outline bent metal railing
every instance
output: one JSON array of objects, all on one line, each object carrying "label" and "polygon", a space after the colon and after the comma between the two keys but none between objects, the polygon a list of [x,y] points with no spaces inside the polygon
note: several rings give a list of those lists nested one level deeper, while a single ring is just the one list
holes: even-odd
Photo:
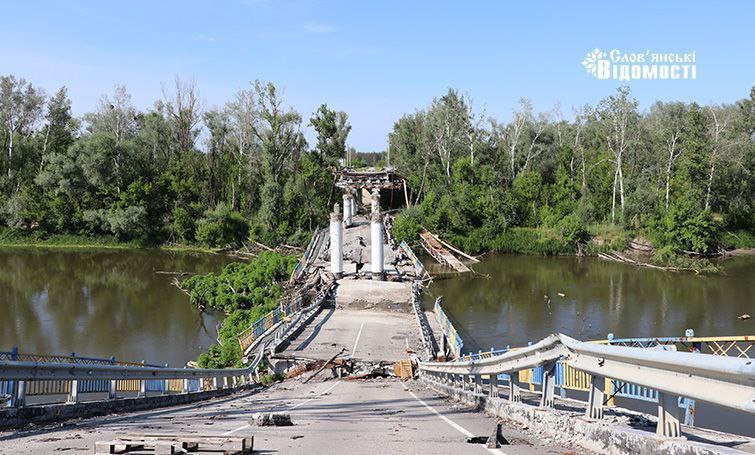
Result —
[{"label": "bent metal railing", "polygon": [[[622,345],[628,340],[603,340],[599,342],[582,342],[561,334],[554,334],[528,347],[463,356],[457,361],[444,363],[420,362],[419,370],[426,379],[439,384],[462,389],[483,397],[483,384],[489,385],[489,396],[499,398],[498,382],[508,382],[508,399],[514,402],[521,401],[521,383],[529,383],[532,391],[534,384],[540,384],[540,407],[553,407],[557,382],[572,389],[588,392],[587,418],[602,419],[604,405],[611,405],[606,385],[628,384],[634,388],[625,395],[635,398],[641,395],[658,403],[658,419],[657,434],[672,437],[681,436],[678,408],[681,399],[697,400],[755,414],[755,364],[745,357],[684,352],[666,348],[661,342],[647,349]],[[696,343],[693,337],[684,337],[672,343]],[[748,343],[753,339],[749,337],[723,337]],[[709,338],[699,342],[720,342]]]}]

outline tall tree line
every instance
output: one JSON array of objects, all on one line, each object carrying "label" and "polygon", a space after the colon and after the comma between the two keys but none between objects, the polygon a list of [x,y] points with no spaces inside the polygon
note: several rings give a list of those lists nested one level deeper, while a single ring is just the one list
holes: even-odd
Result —
[{"label": "tall tree line", "polygon": [[716,248],[721,232],[743,230],[752,234],[755,222],[755,87],[747,97],[731,104],[701,106],[695,103],[657,102],[642,113],[629,88],[624,86],[595,105],[576,108],[570,120],[565,120],[559,106],[547,112],[535,113],[529,100],[522,99],[509,122],[501,122],[473,110],[471,99],[452,89],[425,108],[399,118],[389,136],[389,153],[393,164],[406,176],[414,190],[414,208],[398,221],[400,226],[423,224],[458,239],[471,249],[483,249],[508,228],[551,228],[583,236],[590,226],[600,225],[637,232],[675,251],[710,252]]},{"label": "tall tree line", "polygon": [[317,143],[311,150],[302,135],[302,115],[285,105],[282,94],[273,84],[254,81],[223,106],[205,109],[195,84],[177,79],[146,112],[135,108],[125,86],[116,86],[111,94],[103,95],[94,111],[75,119],[65,86],[52,96],[22,78],[4,76],[0,78],[0,144],[4,153],[0,157],[0,222],[8,228],[36,236],[56,234],[110,235],[151,245],[167,242],[197,242],[215,246],[234,245],[251,236],[264,242],[299,241],[315,226],[325,221],[334,168],[345,153],[350,126],[346,114],[321,105],[309,121],[317,133]]}]

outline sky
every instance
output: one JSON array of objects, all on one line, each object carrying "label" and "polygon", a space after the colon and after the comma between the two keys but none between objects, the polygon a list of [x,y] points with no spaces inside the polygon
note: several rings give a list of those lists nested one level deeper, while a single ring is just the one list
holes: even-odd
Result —
[{"label": "sky", "polygon": [[[213,1],[18,1],[0,0],[3,17],[0,33],[0,75],[14,74],[53,92],[63,85],[67,86],[76,116],[94,109],[102,93],[111,93],[116,84],[126,85],[136,107],[148,110],[177,77],[196,82],[205,108],[220,107],[255,78],[282,87],[286,103],[302,114],[307,138],[311,144],[315,138],[307,120],[320,104],[348,113],[352,127],[349,143],[360,151],[384,151],[392,124],[403,115],[424,108],[452,87],[471,97],[476,111],[508,122],[521,97],[530,98],[536,111],[548,111],[558,104],[567,119],[573,107],[596,103],[622,85],[629,85],[643,110],[657,100],[696,101],[703,104],[733,102],[748,95],[755,81],[755,2],[666,1],[596,2],[534,1],[509,2],[381,1],[302,1],[244,0]],[[589,51],[596,48],[626,52],[696,52],[697,78],[693,80],[642,80],[627,82],[595,79],[580,63]]]}]

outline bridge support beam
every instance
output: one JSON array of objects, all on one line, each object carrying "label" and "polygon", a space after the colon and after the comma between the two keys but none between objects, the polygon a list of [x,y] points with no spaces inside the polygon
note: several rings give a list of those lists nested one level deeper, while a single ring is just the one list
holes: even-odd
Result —
[{"label": "bridge support beam", "polygon": [[680,422],[680,409],[678,406],[678,396],[662,392],[658,392],[658,420],[656,432],[656,436],[671,437],[682,437]]},{"label": "bridge support beam", "polygon": [[382,215],[379,211],[371,214],[371,270],[373,280],[384,280],[384,261],[383,222]]},{"label": "bridge support beam", "polygon": [[588,402],[588,406],[586,410],[586,417],[593,419],[602,419],[603,415],[603,405],[604,399],[603,386],[601,382],[609,380],[600,376],[591,375],[589,395]]},{"label": "bridge support beam", "polygon": [[352,198],[351,194],[347,192],[343,194],[343,226],[348,227],[352,225],[353,209]]},{"label": "bridge support beam", "polygon": [[490,375],[489,384],[489,396],[492,398],[498,398],[498,390],[497,383],[498,375],[496,374],[492,374]]},{"label": "bridge support beam", "polygon": [[342,278],[343,274],[343,225],[342,225],[338,208],[338,203],[334,207],[334,211],[330,216],[330,265],[331,273],[338,279]]}]

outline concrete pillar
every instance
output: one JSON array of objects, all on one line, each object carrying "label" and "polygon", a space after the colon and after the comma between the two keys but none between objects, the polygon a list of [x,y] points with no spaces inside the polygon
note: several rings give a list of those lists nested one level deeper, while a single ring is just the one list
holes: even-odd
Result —
[{"label": "concrete pillar", "polygon": [[353,206],[351,198],[351,194],[347,192],[343,194],[343,205],[344,209],[343,218],[343,226],[348,227],[352,225],[352,221],[353,211],[352,213]]},{"label": "concrete pillar", "polygon": [[343,229],[337,203],[334,207],[334,211],[331,215],[330,222],[330,265],[331,273],[338,279],[342,278],[343,274]]},{"label": "concrete pillar", "polygon": [[379,211],[371,214],[371,266],[372,278],[375,280],[384,280],[384,263],[383,224],[382,215]]},{"label": "concrete pillar", "polygon": [[374,189],[372,190],[371,201],[371,213],[375,213],[379,211],[380,211],[380,198],[379,189]]},{"label": "concrete pillar", "polygon": [[356,216],[358,211],[357,198],[357,192],[355,192],[350,194],[351,210],[351,215],[352,217]]}]

